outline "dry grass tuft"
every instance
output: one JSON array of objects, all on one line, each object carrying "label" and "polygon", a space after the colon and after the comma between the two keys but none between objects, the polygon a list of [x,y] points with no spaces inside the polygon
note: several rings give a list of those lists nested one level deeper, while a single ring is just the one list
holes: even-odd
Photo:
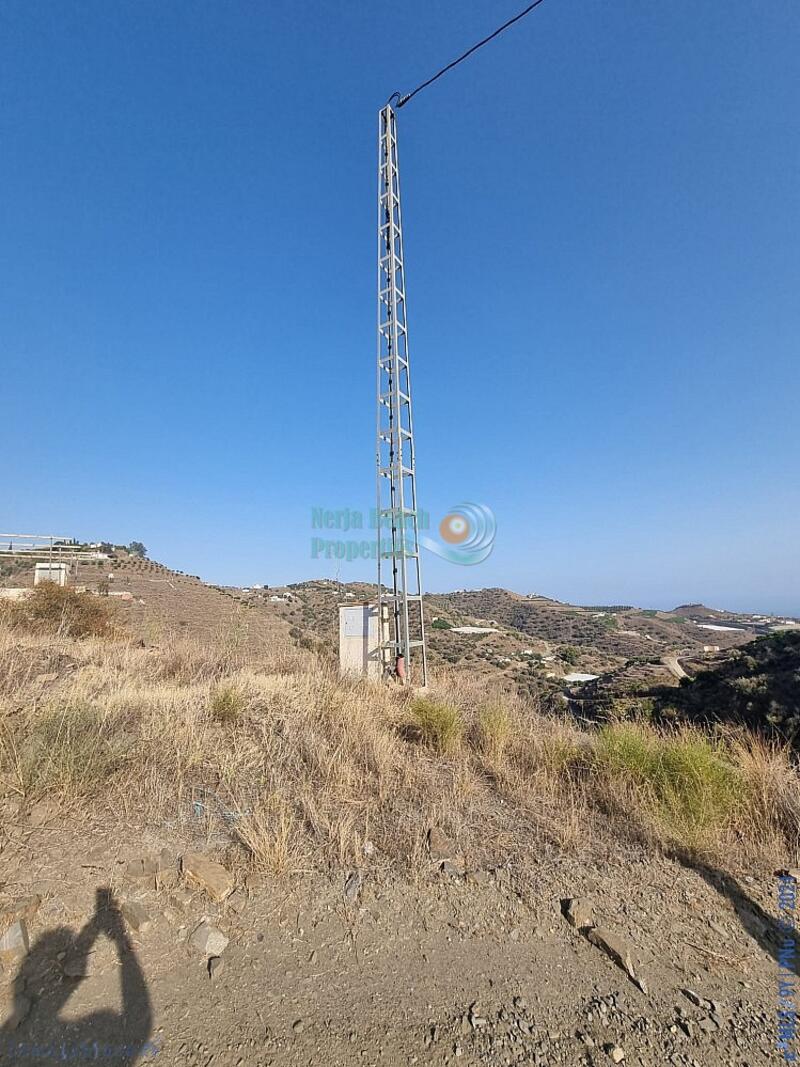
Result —
[{"label": "dry grass tuft", "polygon": [[303,848],[304,840],[301,827],[296,815],[279,794],[262,796],[258,809],[252,812],[238,813],[240,817],[236,824],[236,835],[247,851],[255,867],[272,873],[281,874],[297,870],[304,866],[306,859]]},{"label": "dry grass tuft", "polygon": [[212,718],[219,723],[232,723],[241,717],[246,705],[246,700],[241,691],[232,685],[219,685],[210,693],[209,707]]},{"label": "dry grass tuft", "polygon": [[480,752],[490,766],[499,767],[503,764],[506,751],[513,734],[514,728],[512,716],[507,707],[499,699],[489,703],[480,710],[478,717],[478,744]]},{"label": "dry grass tuft", "polygon": [[722,839],[744,811],[747,803],[745,778],[728,746],[688,727],[672,733],[660,733],[645,725],[625,723],[608,725],[600,729],[593,755],[593,769],[602,783],[606,778],[610,793],[628,797],[627,808],[633,802],[643,824],[660,837],[689,851],[703,851]]},{"label": "dry grass tuft", "polygon": [[90,704],[74,703],[59,708],[48,707],[38,714],[28,714],[16,730],[5,729],[0,735],[0,759],[11,771],[11,783],[14,790],[27,798],[56,794],[68,800],[91,795],[100,789],[126,766],[131,756],[135,742],[132,734],[125,731],[119,722],[111,721],[101,709]]},{"label": "dry grass tuft", "polygon": [[432,749],[441,755],[452,754],[458,749],[464,730],[464,724],[458,709],[447,703],[426,698],[414,700],[411,706],[412,719],[420,731],[423,741]]}]

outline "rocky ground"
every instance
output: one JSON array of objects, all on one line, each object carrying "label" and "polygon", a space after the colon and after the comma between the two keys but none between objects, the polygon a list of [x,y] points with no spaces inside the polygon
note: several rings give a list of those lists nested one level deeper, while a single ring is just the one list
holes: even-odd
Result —
[{"label": "rocky ground", "polygon": [[361,869],[266,878],[240,869],[223,840],[196,835],[179,841],[169,826],[142,832],[119,812],[93,827],[78,825],[45,801],[32,808],[6,809],[0,841],[0,958],[2,962],[0,1064],[157,1062],[196,1067],[257,1067],[310,1064],[629,1064],[688,1067],[774,1063],[777,966],[775,959],[775,880],[768,871],[738,880],[632,850],[590,857],[544,850],[525,878],[510,866],[468,872],[455,845],[431,827],[427,856],[414,877],[399,878],[368,843]]}]

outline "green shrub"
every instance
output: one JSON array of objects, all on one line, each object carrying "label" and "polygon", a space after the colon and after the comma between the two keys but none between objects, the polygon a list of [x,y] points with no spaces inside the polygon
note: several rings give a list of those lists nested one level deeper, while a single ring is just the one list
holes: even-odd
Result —
[{"label": "green shrub", "polygon": [[681,844],[697,847],[729,826],[746,794],[746,784],[740,770],[729,761],[725,747],[695,731],[686,730],[675,734],[660,734],[646,728],[627,723],[604,726],[598,733],[595,756],[600,768],[615,782],[626,782],[641,790],[645,806],[667,835]]},{"label": "green shrub", "polygon": [[450,754],[458,748],[463,733],[464,725],[458,709],[450,705],[425,698],[421,698],[414,701],[411,707],[411,712],[426,744],[440,754]]}]

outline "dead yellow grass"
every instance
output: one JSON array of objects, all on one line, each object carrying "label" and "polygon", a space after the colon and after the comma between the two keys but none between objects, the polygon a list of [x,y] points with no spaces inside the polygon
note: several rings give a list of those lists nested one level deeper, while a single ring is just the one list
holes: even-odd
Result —
[{"label": "dead yellow grass", "polygon": [[0,791],[22,797],[57,796],[67,805],[103,805],[140,819],[197,829],[198,819],[242,849],[255,865],[279,872],[360,863],[368,846],[379,861],[413,870],[424,855],[424,836],[434,822],[461,841],[471,862],[533,862],[543,842],[573,849],[615,835],[643,837],[653,843],[784,862],[798,847],[798,776],[788,752],[737,734],[713,744],[697,730],[677,737],[638,725],[636,735],[582,732],[573,722],[545,717],[535,705],[478,679],[452,673],[435,680],[423,704],[405,691],[368,683],[341,680],[311,654],[283,648],[266,651],[260,663],[246,662],[229,640],[206,650],[184,640],[148,650],[131,642],[24,635],[0,628]]}]

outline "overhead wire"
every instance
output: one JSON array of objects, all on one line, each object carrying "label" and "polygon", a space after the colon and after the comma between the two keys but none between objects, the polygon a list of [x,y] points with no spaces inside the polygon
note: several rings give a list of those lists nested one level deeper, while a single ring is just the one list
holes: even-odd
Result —
[{"label": "overhead wire", "polygon": [[535,0],[523,10],[500,26],[489,35],[474,45],[461,55],[418,86],[410,92],[405,94],[395,93],[389,98],[389,102],[397,98],[396,108],[401,108],[406,104],[416,95],[466,59],[476,51],[494,39],[512,25],[523,18],[541,4],[544,0]]}]

